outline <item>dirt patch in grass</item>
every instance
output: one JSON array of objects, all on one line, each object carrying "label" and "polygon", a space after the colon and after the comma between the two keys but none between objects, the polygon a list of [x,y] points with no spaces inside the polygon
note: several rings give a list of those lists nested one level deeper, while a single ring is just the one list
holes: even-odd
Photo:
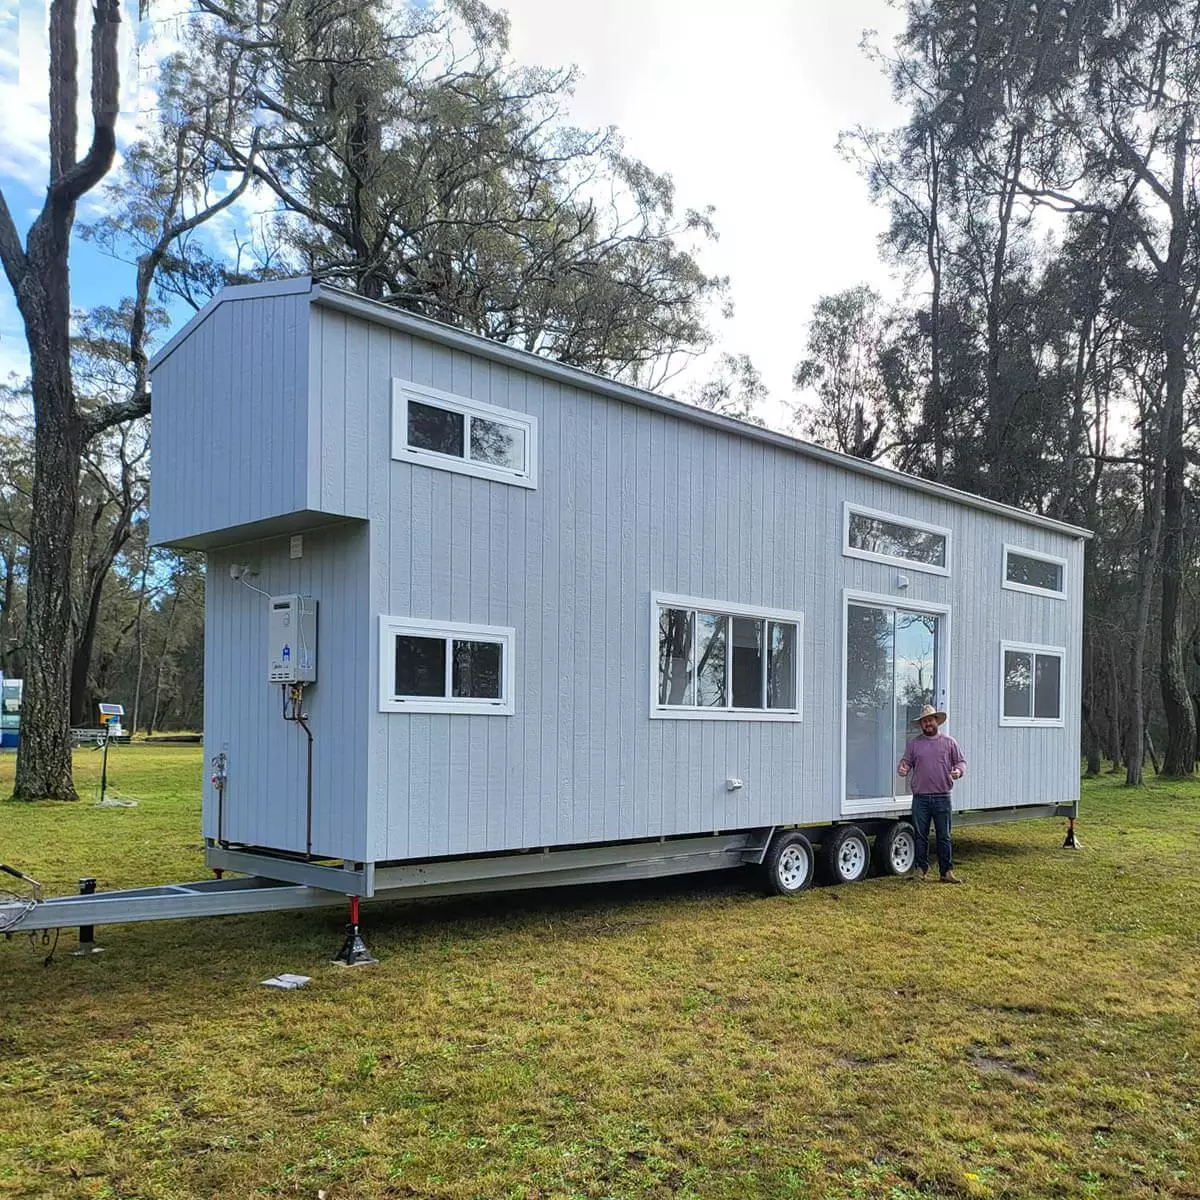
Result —
[{"label": "dirt patch in grass", "polygon": [[[0,946],[0,1197],[161,1199],[294,1197],[334,1200],[620,1197],[1188,1197],[1200,1193],[1197,922],[1200,787],[1155,785],[1131,794],[1108,780],[1086,785],[1079,854],[1060,851],[1062,823],[1042,822],[963,830],[955,842],[965,888],[914,887],[887,878],[785,900],[760,897],[747,874],[364,908],[365,933],[380,967],[350,972],[328,965],[344,917],[337,909],[101,929],[104,956],[73,960],[74,933],[65,933],[52,966],[24,937]],[[93,873],[104,888],[203,877],[198,834],[199,748],[133,745],[112,750],[110,774],[138,808],[0,804],[0,856],[64,893]],[[307,989],[279,994],[257,985],[282,970],[312,975]],[[99,761],[84,750],[78,759],[84,787]],[[11,777],[11,760],[0,759],[0,792]]]}]

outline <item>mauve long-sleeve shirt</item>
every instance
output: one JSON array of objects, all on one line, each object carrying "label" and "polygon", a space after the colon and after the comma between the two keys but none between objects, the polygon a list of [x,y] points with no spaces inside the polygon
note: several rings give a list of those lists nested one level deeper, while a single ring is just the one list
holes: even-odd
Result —
[{"label": "mauve long-sleeve shirt", "polygon": [[949,794],[955,783],[951,773],[955,768],[965,775],[966,762],[955,739],[939,732],[936,736],[919,735],[911,740],[906,748],[901,763],[907,763],[911,769],[908,777],[913,794]]}]

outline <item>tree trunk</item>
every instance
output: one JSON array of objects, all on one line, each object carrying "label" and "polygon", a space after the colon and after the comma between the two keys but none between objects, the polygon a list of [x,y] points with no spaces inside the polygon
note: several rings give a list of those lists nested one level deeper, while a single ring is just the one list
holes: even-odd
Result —
[{"label": "tree trunk", "polygon": [[1186,531],[1186,451],[1184,439],[1184,404],[1187,381],[1188,333],[1193,304],[1181,278],[1190,241],[1188,215],[1183,196],[1190,126],[1185,124],[1176,135],[1175,167],[1172,184],[1172,224],[1163,290],[1166,397],[1165,427],[1164,530],[1162,549],[1161,646],[1160,663],[1162,696],[1167,727],[1161,774],[1178,779],[1192,775],[1195,757],[1196,721],[1183,660],[1182,603]]},{"label": "tree trunk", "polygon": [[1161,692],[1167,728],[1161,774],[1175,779],[1191,776],[1195,757],[1196,731],[1195,713],[1188,687],[1183,659],[1182,616],[1185,546],[1186,495],[1185,490],[1186,458],[1183,430],[1183,408],[1186,379],[1186,337],[1184,314],[1170,314],[1168,318],[1168,340],[1165,467],[1163,519],[1160,675]]},{"label": "tree trunk", "polygon": [[157,728],[160,714],[162,682],[166,660],[169,652],[178,602],[178,586],[176,586],[168,613],[162,648],[159,656],[156,670],[154,707],[150,723],[147,730],[148,735],[154,733]]},{"label": "tree trunk", "polygon": [[46,198],[22,249],[7,203],[0,192],[0,260],[16,297],[29,349],[35,425],[34,460],[25,635],[25,685],[22,708],[22,730],[13,796],[17,799],[78,799],[72,780],[69,729],[70,671],[72,652],[71,565],[85,423],[76,409],[70,358],[70,241],[77,201],[106,175],[115,155],[115,123],[120,108],[118,58],[120,0],[96,0],[93,9],[91,103],[93,138],[85,157],[77,161],[79,67],[76,34],[76,0],[51,0],[49,16],[49,178]]},{"label": "tree trunk", "polygon": [[941,328],[942,260],[939,221],[939,176],[940,164],[935,134],[932,130],[929,134],[929,188],[930,210],[926,246],[927,263],[931,277],[930,322],[930,384],[928,420],[932,428],[934,451],[934,479],[942,483],[945,473],[946,415],[941,376]]},{"label": "tree trunk", "polygon": [[69,731],[70,667],[73,658],[70,582],[82,447],[82,427],[74,411],[69,352],[69,284],[64,247],[56,246],[53,232],[44,226],[30,234],[29,273],[41,285],[20,297],[31,350],[33,404],[35,408],[35,472],[33,484],[25,633],[25,683],[22,705],[22,728],[13,799],[78,799],[73,783]]},{"label": "tree trunk", "polygon": [[1162,559],[1161,658],[1161,689],[1167,728],[1162,774],[1173,779],[1192,775],[1195,758],[1196,732],[1195,712],[1187,685],[1182,652],[1181,603],[1183,591],[1185,524],[1185,457],[1182,432],[1182,394],[1179,405],[1171,415],[1172,428],[1165,483],[1165,530]]},{"label": "tree trunk", "polygon": [[129,465],[125,463],[123,450],[123,485],[115,521],[99,557],[86,573],[83,587],[87,588],[87,609],[77,635],[71,675],[71,722],[75,725],[86,725],[91,721],[93,696],[88,686],[99,616],[105,585],[116,558],[129,539],[133,514],[137,503],[129,478]]},{"label": "tree trunk", "polygon": [[4,552],[4,586],[3,599],[0,603],[0,673],[7,677],[17,677],[17,664],[19,656],[16,651],[14,630],[15,622],[13,613],[16,579],[15,540],[6,544]]},{"label": "tree trunk", "polygon": [[1152,737],[1148,728],[1145,731],[1145,749],[1148,754],[1156,776],[1161,774],[1161,768]]},{"label": "tree trunk", "polygon": [[1110,686],[1110,718],[1109,722],[1111,774],[1119,774],[1126,759],[1123,737],[1124,733],[1122,724],[1123,706],[1123,698],[1121,692],[1120,679],[1114,655],[1109,662]]},{"label": "tree trunk", "polygon": [[1091,706],[1084,704],[1083,709],[1084,725],[1083,729],[1086,760],[1086,775],[1090,778],[1096,778],[1100,773],[1102,763],[1100,739],[1092,720],[1091,713]]},{"label": "tree trunk", "polygon": [[1128,743],[1126,786],[1139,786],[1143,781],[1144,746],[1146,737],[1145,722],[1144,668],[1149,621],[1162,528],[1163,452],[1159,449],[1154,462],[1143,468],[1142,509],[1142,524],[1138,558],[1139,564],[1138,595],[1134,628],[1131,667],[1132,702],[1129,706],[1131,728]]},{"label": "tree trunk", "polygon": [[107,568],[103,573],[90,581],[90,592],[87,611],[83,625],[77,636],[71,672],[70,717],[71,724],[77,726],[89,725],[92,713],[92,695],[88,687],[88,680],[93,654],[104,581],[107,576]]},{"label": "tree trunk", "polygon": [[993,249],[990,275],[986,299],[986,380],[988,436],[987,460],[990,470],[988,488],[993,498],[1005,498],[1008,485],[1007,430],[1011,398],[1001,395],[1002,327],[1002,297],[1006,276],[1008,239],[1021,168],[1023,135],[1018,129],[1011,136],[997,215],[996,243]]},{"label": "tree trunk", "polygon": [[151,558],[150,549],[147,544],[145,551],[135,621],[135,634],[137,662],[135,688],[132,710],[131,731],[136,732],[139,727],[141,695],[145,656],[143,617],[145,609],[146,583]]}]

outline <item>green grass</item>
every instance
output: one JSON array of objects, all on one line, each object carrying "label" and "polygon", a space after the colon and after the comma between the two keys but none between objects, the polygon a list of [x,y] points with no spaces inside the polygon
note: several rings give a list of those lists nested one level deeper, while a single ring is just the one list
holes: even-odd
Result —
[{"label": "green grass", "polygon": [[[878,879],[783,900],[763,898],[739,875],[410,905],[366,904],[365,933],[380,967],[349,972],[328,964],[344,918],[337,909],[101,929],[104,956],[73,960],[74,932],[66,931],[51,966],[24,935],[0,947],[0,1197],[380,1199],[384,1198],[753,1197],[1192,1196],[1200,1195],[1200,1038],[1197,1034],[1200,786],[1156,784],[1130,794],[1109,779],[1085,785],[1080,854],[1061,851],[1062,821],[963,829],[955,837],[962,889]],[[112,751],[110,776],[138,808],[0,803],[0,856],[66,893],[87,873],[108,887],[203,877],[198,830],[199,747],[133,746]],[[258,981],[285,969],[314,976],[302,992],[268,992]],[[93,784],[100,757],[85,750],[77,759],[81,791]],[[6,795],[13,763],[2,758],[0,788]]]}]

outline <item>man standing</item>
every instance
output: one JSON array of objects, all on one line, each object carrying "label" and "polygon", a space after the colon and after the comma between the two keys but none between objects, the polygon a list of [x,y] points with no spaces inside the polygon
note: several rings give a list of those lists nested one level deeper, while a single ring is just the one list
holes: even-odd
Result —
[{"label": "man standing", "polygon": [[910,741],[897,767],[897,773],[902,777],[912,775],[911,788],[913,796],[912,817],[916,840],[916,863],[911,876],[914,881],[924,880],[929,868],[929,823],[934,823],[941,883],[962,883],[952,870],[951,843],[951,792],[955,781],[964,776],[966,762],[954,738],[943,734],[940,727],[948,719],[945,712],[926,705],[914,722],[922,732]]}]

